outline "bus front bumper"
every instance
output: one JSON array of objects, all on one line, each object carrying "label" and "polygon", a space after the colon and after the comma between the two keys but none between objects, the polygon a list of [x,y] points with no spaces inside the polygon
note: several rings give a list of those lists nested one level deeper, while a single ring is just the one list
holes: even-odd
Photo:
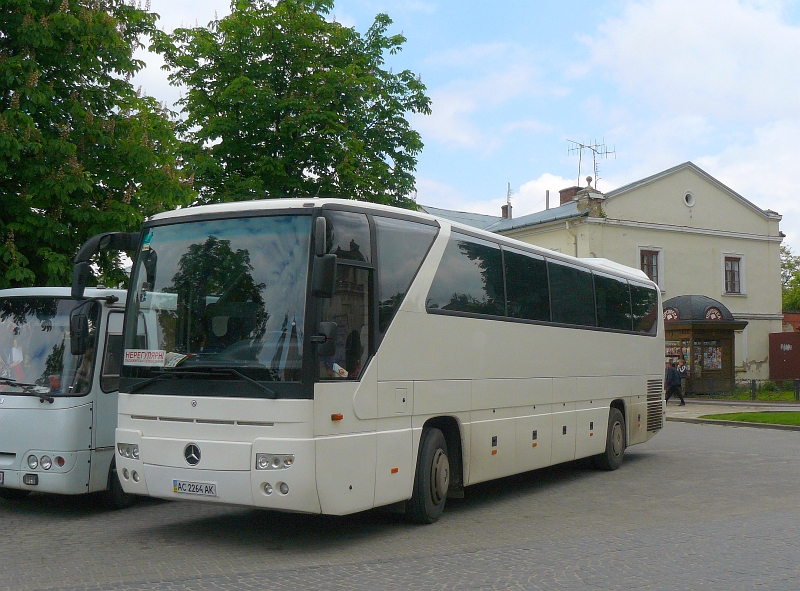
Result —
[{"label": "bus front bumper", "polygon": [[[311,513],[321,513],[315,478],[315,443],[313,439],[280,439],[258,438],[250,444],[168,439],[143,439],[140,431],[117,429],[116,465],[120,481],[125,492],[173,500],[185,500],[260,507],[284,511]],[[265,469],[257,469],[257,457],[262,454],[271,457],[292,457],[291,465],[287,467],[281,462],[277,469],[271,464]],[[120,443],[138,446],[140,458],[123,457],[120,452]],[[196,445],[201,451],[199,461],[192,467],[186,459],[187,451],[189,445]],[[235,460],[245,452],[249,457],[249,462],[241,464]],[[224,469],[228,467],[235,467],[240,469]]]},{"label": "bus front bumper", "polygon": [[90,451],[72,452],[56,452],[50,451],[40,452],[35,450],[31,453],[39,458],[46,455],[52,458],[60,457],[65,458],[64,466],[59,466],[54,462],[50,469],[44,470],[40,465],[35,469],[10,469],[0,466],[0,473],[2,473],[2,483],[0,487],[36,492],[73,495],[88,493],[90,469]]}]

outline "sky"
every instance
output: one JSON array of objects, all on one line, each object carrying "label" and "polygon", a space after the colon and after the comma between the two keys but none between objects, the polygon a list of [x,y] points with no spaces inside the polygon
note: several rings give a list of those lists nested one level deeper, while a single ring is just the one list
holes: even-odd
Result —
[{"label": "sky", "polygon": [[[800,254],[800,199],[793,192],[800,183],[800,0],[547,0],[340,0],[332,13],[337,21],[364,33],[379,12],[388,14],[394,21],[389,33],[402,32],[408,40],[400,54],[387,57],[387,66],[419,74],[432,100],[432,115],[409,115],[425,146],[416,166],[418,204],[498,215],[510,182],[515,217],[545,209],[545,191],[550,189],[551,205],[557,205],[558,191],[578,182],[578,155],[569,153],[570,140],[586,144],[601,142],[614,154],[599,159],[598,189],[605,192],[690,160],[759,207],[781,213],[785,243]],[[151,0],[151,10],[159,14],[161,28],[202,25],[231,12],[229,0]],[[159,56],[139,52],[148,65],[134,80],[146,93],[170,105],[180,97],[180,88],[170,87]],[[584,153],[580,178],[593,173],[590,156]]]}]

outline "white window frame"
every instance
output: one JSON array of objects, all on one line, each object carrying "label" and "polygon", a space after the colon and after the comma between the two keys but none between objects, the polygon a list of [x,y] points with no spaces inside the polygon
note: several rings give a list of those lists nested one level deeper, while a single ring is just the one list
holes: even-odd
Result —
[{"label": "white window frame", "polygon": [[654,246],[638,246],[637,253],[637,268],[643,271],[641,267],[641,259],[643,251],[648,251],[657,252],[657,260],[656,260],[658,271],[658,279],[657,284],[662,294],[665,293],[664,282],[664,277],[665,273],[664,262],[663,248]]},{"label": "white window frame", "polygon": [[[721,255],[721,265],[722,275],[721,273],[722,287],[721,292],[723,296],[730,297],[746,297],[746,274],[745,255],[733,252],[723,252]],[[739,274],[740,292],[728,292],[726,289],[726,276],[725,262],[726,258],[739,258]]]}]

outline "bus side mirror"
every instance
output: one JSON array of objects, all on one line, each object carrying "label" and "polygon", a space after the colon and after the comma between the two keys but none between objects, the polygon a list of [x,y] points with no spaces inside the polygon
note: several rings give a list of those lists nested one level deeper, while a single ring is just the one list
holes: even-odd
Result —
[{"label": "bus side mirror", "polygon": [[325,298],[332,298],[335,290],[335,282],[337,262],[337,257],[333,254],[325,254],[314,258],[312,277],[312,295],[316,297]]},{"label": "bus side mirror", "polygon": [[318,328],[319,334],[310,338],[316,345],[317,354],[322,357],[330,357],[336,354],[336,338],[338,327],[335,322],[321,322]]},{"label": "bus side mirror", "polygon": [[81,312],[72,315],[70,319],[70,350],[71,354],[77,356],[82,355],[88,350],[90,338],[89,333],[89,327],[88,316]]},{"label": "bus side mirror", "polygon": [[71,292],[72,298],[78,300],[83,299],[85,288],[86,288],[91,270],[89,262],[79,262],[74,264]]},{"label": "bus side mirror", "polygon": [[145,269],[146,279],[150,286],[155,286],[157,262],[157,255],[156,251],[152,249],[143,254],[143,265]]}]

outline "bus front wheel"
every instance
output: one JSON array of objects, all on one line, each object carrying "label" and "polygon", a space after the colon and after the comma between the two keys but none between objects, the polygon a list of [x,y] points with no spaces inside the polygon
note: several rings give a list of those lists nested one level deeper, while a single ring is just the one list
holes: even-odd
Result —
[{"label": "bus front wheel", "polygon": [[618,469],[623,462],[625,447],[625,421],[621,412],[616,408],[610,408],[605,452],[595,456],[595,464],[598,468],[609,471]]},{"label": "bus front wheel", "polygon": [[22,499],[26,497],[31,493],[27,490],[4,488],[0,488],[0,498],[10,501],[17,501]]},{"label": "bus front wheel", "polygon": [[420,524],[429,524],[438,520],[444,510],[450,479],[450,469],[447,445],[444,435],[439,429],[432,428],[423,431],[421,438],[412,497],[408,502],[408,515],[411,521]]}]

